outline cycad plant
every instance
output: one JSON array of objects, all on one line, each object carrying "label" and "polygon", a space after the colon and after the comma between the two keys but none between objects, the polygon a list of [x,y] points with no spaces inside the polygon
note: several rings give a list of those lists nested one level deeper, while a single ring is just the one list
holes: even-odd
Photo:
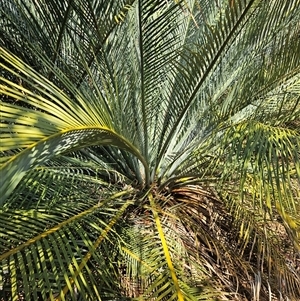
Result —
[{"label": "cycad plant", "polygon": [[300,277],[296,264],[299,253],[300,203],[300,0],[262,0],[121,0],[115,1],[93,0],[2,0],[0,6],[1,103],[0,274],[0,300],[269,300],[276,297],[282,300],[300,300]]}]

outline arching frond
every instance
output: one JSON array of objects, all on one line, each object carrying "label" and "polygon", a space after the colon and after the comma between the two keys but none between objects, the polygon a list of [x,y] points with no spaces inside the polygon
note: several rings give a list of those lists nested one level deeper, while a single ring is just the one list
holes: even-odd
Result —
[{"label": "arching frond", "polygon": [[[119,293],[113,288],[118,276],[107,270],[103,271],[101,267],[108,260],[113,261],[110,250],[113,250],[114,228],[119,221],[126,208],[133,202],[129,200],[121,200],[122,196],[130,195],[130,191],[124,191],[111,196],[107,196],[102,199],[92,198],[81,202],[78,195],[73,201],[64,200],[53,204],[45,201],[39,204],[38,209],[24,210],[5,210],[1,212],[2,229],[7,231],[1,233],[1,270],[2,288],[5,298],[31,297],[37,300],[41,298],[45,300],[64,300],[68,295],[72,300],[80,297],[87,301],[92,296],[115,296]],[[106,291],[101,292],[99,282],[105,283]],[[95,251],[100,248],[101,252]]]}]

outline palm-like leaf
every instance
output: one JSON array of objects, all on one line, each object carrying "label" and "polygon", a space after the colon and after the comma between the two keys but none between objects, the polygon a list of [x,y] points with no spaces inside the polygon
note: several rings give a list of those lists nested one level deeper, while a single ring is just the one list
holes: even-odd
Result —
[{"label": "palm-like leaf", "polygon": [[[299,0],[281,1],[238,0],[232,1],[167,1],[147,0],[133,1],[53,0],[49,1],[7,0],[0,4],[1,78],[1,151],[0,198],[1,208],[0,296],[5,300],[29,299],[41,300],[202,300],[251,298],[251,288],[255,298],[267,299],[270,292],[296,299],[300,297],[300,277],[295,268],[286,263],[288,256],[292,258],[299,247],[300,140],[299,136],[300,96],[300,13]],[[255,276],[256,284],[250,286]]]}]

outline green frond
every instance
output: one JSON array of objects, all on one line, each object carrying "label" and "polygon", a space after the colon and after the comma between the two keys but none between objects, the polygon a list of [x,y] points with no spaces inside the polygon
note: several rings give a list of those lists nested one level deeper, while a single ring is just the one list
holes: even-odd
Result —
[{"label": "green frond", "polygon": [[[300,142],[298,132],[282,127],[275,127],[256,122],[244,122],[230,129],[225,135],[225,161],[223,175],[224,178],[230,177],[230,180],[240,184],[240,193],[239,195],[241,199],[252,198],[254,208],[258,208],[263,209],[272,216],[274,210],[281,216],[294,239],[295,244],[299,245],[299,226],[297,222],[299,210],[299,198],[297,193],[297,189],[300,177],[299,152]],[[235,178],[237,173],[239,174],[239,179]]]},{"label": "green frond", "polygon": [[[111,274],[109,278],[107,274],[101,272],[100,266],[105,262],[105,250],[100,245],[105,244],[110,247],[115,234],[112,234],[115,223],[118,223],[126,208],[133,203],[129,200],[121,200],[122,196],[130,195],[130,191],[122,191],[104,199],[91,198],[85,202],[73,201],[72,205],[62,202],[52,207],[45,203],[46,207],[40,204],[38,209],[13,211],[8,209],[1,212],[2,229],[6,230],[1,233],[1,257],[0,255],[2,284],[6,293],[14,298],[21,294],[28,300],[31,295],[38,300],[38,295],[45,299],[52,298],[64,299],[68,294],[72,299],[79,295],[86,300],[91,296],[98,296],[102,294],[96,284],[100,281],[113,284],[115,275]],[[36,283],[32,280],[36,278],[40,280]],[[112,290],[103,294],[112,294]],[[96,250],[101,248],[101,254]]]},{"label": "green frond", "polygon": [[[2,80],[5,84],[1,88],[3,94],[14,98],[20,102],[33,106],[35,109],[30,109],[26,106],[21,106],[14,104],[1,104],[1,114],[6,122],[2,124],[1,143],[1,151],[6,153],[12,150],[22,150],[18,154],[14,154],[11,158],[6,157],[7,162],[1,166],[1,203],[3,203],[7,197],[23,177],[27,170],[52,158],[61,154],[92,145],[112,145],[126,150],[132,153],[144,164],[147,164],[135,147],[112,129],[109,128],[110,124],[105,123],[94,114],[91,105],[89,108],[80,97],[79,101],[83,106],[79,112],[79,107],[69,99],[66,95],[60,94],[59,89],[45,79],[46,85],[44,88],[37,88],[37,90],[44,93],[46,97],[50,95],[50,100],[44,97],[40,97],[26,89],[19,92],[16,85],[12,82],[2,78]],[[40,82],[38,76],[29,66],[24,65],[18,60],[2,49],[2,57],[12,63],[14,61],[13,67],[30,77],[30,81]],[[12,122],[16,116],[20,116],[17,122]],[[6,69],[10,72],[15,73],[12,69]],[[51,94],[44,91],[46,87]],[[45,112],[36,111],[36,109],[42,110]],[[50,113],[53,118],[48,118]],[[51,114],[54,109],[55,115]],[[88,110],[89,115],[85,114]],[[55,96],[59,96],[58,100]]]},{"label": "green frond", "polygon": [[[82,127],[83,128],[77,128],[70,130],[63,131],[45,138],[31,145],[16,155],[12,157],[5,163],[1,167],[0,173],[2,183],[1,190],[1,202],[2,204],[23,177],[28,170],[33,167],[41,164],[45,162],[55,155],[59,155],[69,151],[95,144],[108,144],[113,145],[132,151],[133,148],[128,145],[121,137],[105,128],[97,127],[86,128]],[[25,146],[21,145],[18,147],[21,148]],[[6,140],[2,140],[4,145]],[[135,154],[139,154],[137,150]]]},{"label": "green frond", "polygon": [[[80,54],[76,52],[75,43],[79,43],[86,55],[86,60],[89,67],[93,64],[95,57],[93,53],[99,53],[114,31],[124,20],[134,1],[118,1],[111,3],[104,1],[79,1],[70,0],[58,3],[55,1],[45,1],[36,3],[24,0],[17,1],[6,1],[0,6],[4,17],[3,27],[1,30],[2,41],[5,46],[31,65],[38,62],[42,53],[50,59],[53,65],[57,65],[69,78],[76,81],[78,85],[88,76],[80,58]],[[43,70],[48,78],[55,78],[52,71]]]}]

